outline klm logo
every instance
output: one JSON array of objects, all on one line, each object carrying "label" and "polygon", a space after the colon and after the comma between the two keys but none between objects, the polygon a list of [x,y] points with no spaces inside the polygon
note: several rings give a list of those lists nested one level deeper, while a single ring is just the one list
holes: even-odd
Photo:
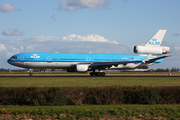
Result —
[{"label": "klm logo", "polygon": [[160,45],[160,42],[157,42],[157,39],[154,38],[154,40],[153,38],[151,42],[149,42],[149,45]]},{"label": "klm logo", "polygon": [[39,58],[41,57],[36,54],[32,54],[34,55],[30,57],[33,58]]}]

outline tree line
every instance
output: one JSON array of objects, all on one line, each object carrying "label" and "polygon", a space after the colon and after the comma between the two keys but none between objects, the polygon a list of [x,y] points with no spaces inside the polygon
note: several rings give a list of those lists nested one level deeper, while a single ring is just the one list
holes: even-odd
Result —
[{"label": "tree line", "polygon": [[167,69],[169,68],[165,69],[157,68],[159,69],[152,69],[149,71],[154,72],[179,72],[180,70],[179,68],[175,68]]}]

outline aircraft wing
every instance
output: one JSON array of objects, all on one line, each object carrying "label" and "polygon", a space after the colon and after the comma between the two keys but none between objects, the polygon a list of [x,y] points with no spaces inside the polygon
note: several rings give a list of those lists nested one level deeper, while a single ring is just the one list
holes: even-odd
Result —
[{"label": "aircraft wing", "polygon": [[114,64],[114,66],[118,66],[120,64],[124,64],[125,65],[129,63],[142,63],[142,61],[122,61],[120,62],[96,62],[92,63],[89,67],[93,68],[91,69],[105,68],[112,67]]},{"label": "aircraft wing", "polygon": [[117,66],[121,64],[124,64],[125,65],[129,63],[138,63],[136,64],[141,63],[152,63],[156,61],[157,60],[168,57],[170,56],[161,56],[163,57],[152,58],[154,59],[144,60],[148,58],[147,57],[143,60],[139,61],[128,61],[114,62],[96,62],[92,63],[89,67],[93,68],[91,69],[105,68],[111,67],[114,66],[112,65]]}]

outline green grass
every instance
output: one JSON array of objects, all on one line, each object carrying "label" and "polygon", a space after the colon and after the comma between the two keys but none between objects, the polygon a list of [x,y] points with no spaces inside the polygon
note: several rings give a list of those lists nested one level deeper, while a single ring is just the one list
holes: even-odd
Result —
[{"label": "green grass", "polygon": [[17,117],[23,113],[27,113],[32,116],[41,115],[49,115],[53,117],[60,117],[60,115],[64,114],[66,118],[70,119],[70,117],[76,118],[101,118],[109,116],[119,118],[129,118],[131,117],[140,119],[149,118],[159,118],[176,119],[180,118],[180,105],[95,105],[91,106],[46,106],[40,107],[36,106],[0,106],[0,110],[3,110],[1,109],[6,108],[6,110],[10,110],[15,117]]},{"label": "green grass", "polygon": [[0,86],[3,87],[18,87],[22,86],[31,87],[51,87],[70,86],[88,86],[92,87],[99,86],[111,86],[115,85],[130,86],[180,86],[180,78],[178,77],[1,77],[0,80]]},{"label": "green grass", "polygon": [[[131,117],[140,119],[149,118],[157,118],[176,119],[180,119],[180,105],[95,105],[89,106],[83,105],[85,106],[0,106],[0,111],[4,108],[11,111],[14,116],[13,118],[20,118],[21,114],[26,113],[35,118],[47,119],[47,116],[43,116],[48,114],[48,118],[64,119],[83,118],[89,118],[98,119],[104,117],[110,116],[116,118],[131,118]],[[88,86],[92,87],[99,86],[110,86],[114,85],[131,86],[180,86],[180,78],[175,76],[171,77],[0,77],[0,87],[19,87],[23,86],[30,87],[47,87],[80,86]],[[0,120],[2,115],[0,114]],[[61,116],[63,114],[66,116]]]}]

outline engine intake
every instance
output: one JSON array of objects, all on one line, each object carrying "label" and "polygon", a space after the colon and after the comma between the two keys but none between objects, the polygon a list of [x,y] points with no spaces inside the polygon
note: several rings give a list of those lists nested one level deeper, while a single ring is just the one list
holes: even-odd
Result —
[{"label": "engine intake", "polygon": [[170,53],[170,47],[162,46],[156,47],[158,46],[154,47],[151,47],[147,46],[149,47],[145,46],[134,46],[134,53],[141,54],[149,54],[160,55]]}]

